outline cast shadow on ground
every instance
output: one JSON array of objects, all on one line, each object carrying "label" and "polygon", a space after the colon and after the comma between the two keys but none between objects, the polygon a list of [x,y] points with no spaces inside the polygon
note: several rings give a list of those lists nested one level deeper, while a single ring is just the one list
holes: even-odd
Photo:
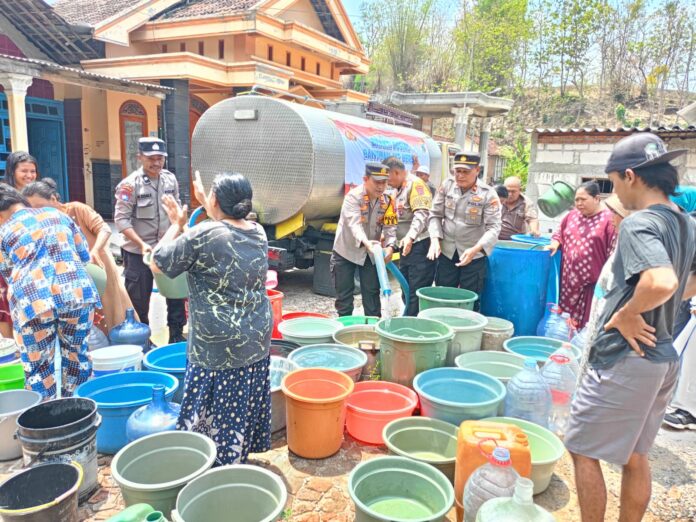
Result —
[{"label": "cast shadow on ground", "polygon": [[[671,451],[663,446],[657,444],[650,450],[649,459],[651,469],[652,481],[659,484],[666,489],[676,486],[684,486],[693,484],[693,472],[681,458]],[[622,467],[612,464],[608,466],[619,474],[622,474]]]},{"label": "cast shadow on ground", "polygon": [[553,474],[549,488],[544,492],[534,497],[534,502],[550,512],[554,512],[562,509],[569,503],[571,494],[565,482],[559,478],[558,474]]}]

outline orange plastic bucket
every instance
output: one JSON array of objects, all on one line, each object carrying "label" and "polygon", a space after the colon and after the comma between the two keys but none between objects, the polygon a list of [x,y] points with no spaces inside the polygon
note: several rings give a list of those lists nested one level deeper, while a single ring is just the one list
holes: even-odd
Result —
[{"label": "orange plastic bucket", "polygon": [[458,433],[456,465],[455,466],[455,501],[457,521],[462,522],[464,514],[462,501],[465,484],[473,472],[488,461],[482,450],[489,455],[496,446],[505,448],[510,451],[512,467],[522,476],[529,478],[531,474],[531,454],[527,437],[523,430],[517,426],[501,423],[481,421],[464,421],[460,426]]},{"label": "orange plastic bucket", "polygon": [[284,377],[281,386],[286,398],[286,433],[289,450],[303,458],[315,459],[326,458],[336,453],[340,448],[343,438],[346,410],[346,398],[354,390],[354,382],[347,374],[329,369],[310,368],[293,371]]},{"label": "orange plastic bucket", "polygon": [[384,445],[383,430],[386,425],[393,420],[411,416],[418,405],[418,396],[414,391],[400,384],[383,381],[365,381],[356,383],[353,393],[348,396],[347,401],[346,429],[351,436],[360,441],[370,444]]},{"label": "orange plastic bucket", "polygon": [[268,289],[267,292],[271,307],[273,320],[272,338],[277,338],[281,337],[280,333],[278,329],[278,325],[283,318],[282,305],[284,294],[281,292],[276,290]]}]

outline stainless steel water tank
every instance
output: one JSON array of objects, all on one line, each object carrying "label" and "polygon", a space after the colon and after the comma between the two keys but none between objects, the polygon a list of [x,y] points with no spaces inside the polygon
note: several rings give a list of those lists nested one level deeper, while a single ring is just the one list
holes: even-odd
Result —
[{"label": "stainless steel water tank", "polygon": [[254,209],[261,223],[269,225],[279,224],[302,211],[307,220],[332,218],[339,215],[345,189],[345,149],[343,140],[333,121],[352,123],[419,137],[425,141],[429,155],[433,182],[438,184],[441,165],[439,148],[431,138],[421,132],[271,98],[251,95],[227,99],[211,107],[200,117],[192,138],[192,168],[200,171],[205,187],[209,188],[215,175],[221,172],[238,172],[245,175],[252,184],[254,192]]}]

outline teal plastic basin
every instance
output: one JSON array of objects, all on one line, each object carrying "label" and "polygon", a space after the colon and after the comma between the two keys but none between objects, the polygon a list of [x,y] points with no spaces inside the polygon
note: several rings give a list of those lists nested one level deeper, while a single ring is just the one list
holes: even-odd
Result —
[{"label": "teal plastic basin", "polygon": [[542,364],[557,350],[563,345],[563,341],[551,338],[532,336],[521,336],[512,338],[507,340],[502,344],[505,351],[511,353],[527,358],[534,358],[538,363]]},{"label": "teal plastic basin", "polygon": [[419,299],[419,310],[425,310],[431,308],[459,308],[473,310],[475,302],[479,299],[478,294],[469,290],[458,288],[433,286],[435,287],[427,287],[419,289],[416,293]]},{"label": "teal plastic basin", "polygon": [[317,317],[300,317],[294,319],[284,320],[279,323],[278,329],[284,340],[293,341],[303,346],[307,345],[327,343],[331,343],[335,332],[344,327],[341,323],[333,319]]}]

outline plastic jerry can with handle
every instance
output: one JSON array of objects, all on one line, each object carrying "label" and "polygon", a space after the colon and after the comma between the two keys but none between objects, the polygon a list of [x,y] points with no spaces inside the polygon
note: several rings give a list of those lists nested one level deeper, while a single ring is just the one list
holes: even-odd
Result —
[{"label": "plastic jerry can with handle", "polygon": [[462,501],[465,484],[475,470],[488,462],[487,454],[491,454],[495,447],[501,447],[509,450],[512,466],[519,475],[525,477],[531,477],[531,456],[528,438],[522,429],[514,425],[497,422],[470,420],[462,422],[458,431],[457,450],[455,469],[455,503],[458,522],[463,522],[463,505]]}]

